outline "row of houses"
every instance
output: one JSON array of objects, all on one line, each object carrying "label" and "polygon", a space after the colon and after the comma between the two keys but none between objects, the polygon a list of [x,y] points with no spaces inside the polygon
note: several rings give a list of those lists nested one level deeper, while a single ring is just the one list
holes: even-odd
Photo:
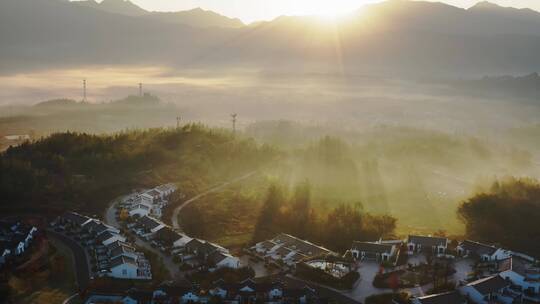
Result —
[{"label": "row of houses", "polygon": [[148,280],[152,278],[150,263],[141,252],[137,252],[134,246],[127,242],[127,238],[121,234],[120,230],[104,223],[98,219],[92,218],[73,212],[67,212],[56,221],[54,225],[59,231],[64,232],[68,235],[72,235],[74,239],[80,242],[95,260],[96,266],[96,271],[98,275],[121,279]]},{"label": "row of houses", "polygon": [[210,269],[229,268],[235,269],[240,268],[240,259],[230,254],[229,250],[216,244],[200,239],[190,237],[183,233],[177,232],[173,228],[150,216],[142,216],[132,228],[137,234],[150,242],[164,252],[174,254],[180,262],[188,264],[194,267],[201,267]]},{"label": "row of houses", "polygon": [[335,253],[328,249],[310,242],[293,236],[288,234],[282,233],[272,239],[257,243],[253,247],[249,248],[249,252],[262,259],[268,262],[271,262],[279,266],[294,266],[296,263],[316,257]]},{"label": "row of houses", "polygon": [[511,281],[505,279],[499,275],[495,275],[477,280],[459,288],[455,291],[421,297],[413,299],[412,303],[415,304],[505,304],[532,303],[526,301],[522,292],[514,287]]},{"label": "row of houses", "polygon": [[[406,253],[409,255],[428,252],[438,256],[444,256],[449,254],[448,247],[451,241],[444,237],[439,237],[411,235],[404,241],[398,240],[393,240],[385,241],[381,240],[373,242],[354,242],[350,251],[353,258],[359,260],[371,259],[383,262],[392,260],[399,251],[402,246],[406,244]],[[475,241],[466,240],[458,244],[455,254],[464,257],[471,256],[479,259],[484,262],[499,261],[510,257],[513,253],[510,251],[495,246],[483,244]]]},{"label": "row of houses", "polygon": [[126,208],[129,212],[129,216],[136,216],[140,217],[147,216],[151,216],[158,219],[162,217],[162,210],[168,203],[169,198],[177,189],[176,185],[172,183],[168,183],[140,193],[135,194],[129,197],[123,202],[122,207]]},{"label": "row of houses", "polygon": [[380,240],[372,242],[365,242],[357,241],[353,242],[350,251],[352,258],[358,260],[375,260],[381,262],[389,262],[394,260],[404,244],[406,247],[406,254],[411,255],[424,252],[428,252],[439,256],[446,255],[449,243],[448,238],[440,237],[409,235],[405,241],[401,240]]},{"label": "row of houses", "polygon": [[476,280],[458,288],[455,292],[427,296],[416,299],[412,304],[444,304],[448,303],[501,304],[528,303],[540,303],[540,264],[536,261],[522,257],[522,255],[511,252],[492,246],[470,241],[464,241],[457,247],[461,254],[473,255],[479,260],[485,262],[492,262],[496,265],[495,274]]},{"label": "row of houses", "polygon": [[163,284],[155,290],[148,291],[132,289],[124,294],[96,294],[89,297],[85,304],[112,303],[135,304],[187,303],[224,303],[229,304],[252,303],[275,304],[296,303],[300,304],[309,303],[319,303],[319,297],[316,291],[308,286],[302,285],[291,286],[280,281],[272,282],[259,282],[252,279],[247,279],[237,283],[226,283],[222,279],[213,283],[211,288],[207,290],[203,290],[192,286],[174,286],[167,284]]},{"label": "row of houses", "polygon": [[9,260],[17,257],[23,255],[32,242],[37,231],[36,227],[17,221],[0,221],[0,267],[4,266]]}]

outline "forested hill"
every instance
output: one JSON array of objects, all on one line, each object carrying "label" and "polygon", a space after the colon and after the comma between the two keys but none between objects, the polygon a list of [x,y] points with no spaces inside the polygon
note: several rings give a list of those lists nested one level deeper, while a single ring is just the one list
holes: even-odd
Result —
[{"label": "forested hill", "polygon": [[187,125],[183,128],[169,129],[152,129],[144,131],[132,131],[100,136],[76,133],[59,133],[32,143],[27,143],[11,148],[0,154],[0,194],[2,198],[0,209],[4,212],[16,211],[57,213],[69,209],[98,213],[102,211],[112,198],[128,192],[135,187],[150,186],[165,182],[180,182],[184,192],[194,192],[216,182],[251,171],[268,162],[274,157],[275,152],[266,146],[259,146],[251,140],[236,138],[229,132],[215,129],[210,129],[200,125]]}]

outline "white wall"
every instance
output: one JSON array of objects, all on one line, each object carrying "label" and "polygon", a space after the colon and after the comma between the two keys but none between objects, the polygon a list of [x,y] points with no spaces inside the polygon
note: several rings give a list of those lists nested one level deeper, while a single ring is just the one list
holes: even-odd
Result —
[{"label": "white wall", "polygon": [[135,265],[129,264],[123,264],[115,267],[111,269],[111,276],[117,278],[133,279],[137,278],[137,268]]}]

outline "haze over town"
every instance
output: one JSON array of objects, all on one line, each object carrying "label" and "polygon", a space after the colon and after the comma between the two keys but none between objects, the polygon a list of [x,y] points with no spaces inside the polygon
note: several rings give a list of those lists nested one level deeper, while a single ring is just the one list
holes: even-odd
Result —
[{"label": "haze over town", "polygon": [[[540,3],[532,0],[446,1],[371,0],[303,1],[223,0],[1,0],[0,5],[0,189],[0,211],[0,303],[64,303],[94,303],[101,295],[112,301],[162,297],[181,302],[228,303],[261,300],[276,291],[282,304],[309,299],[308,303],[428,303],[427,294],[459,303],[480,303],[474,289],[488,281],[500,297],[511,295],[512,301],[540,301],[540,285],[522,283],[511,265],[538,272],[540,202]],[[244,288],[265,290],[257,295],[236,295]]]}]

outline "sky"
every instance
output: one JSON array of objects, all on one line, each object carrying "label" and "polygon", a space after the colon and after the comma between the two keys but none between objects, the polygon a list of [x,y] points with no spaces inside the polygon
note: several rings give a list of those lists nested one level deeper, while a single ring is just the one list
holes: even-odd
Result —
[{"label": "sky", "polygon": [[[148,10],[159,11],[172,11],[185,10],[200,7],[204,9],[212,10],[227,16],[238,18],[247,23],[260,20],[269,20],[281,15],[311,15],[315,14],[326,15],[339,15],[356,9],[368,3],[380,2],[382,0],[131,0],[132,2]],[[540,11],[540,0],[490,0],[490,2],[505,6],[520,8],[531,8]],[[439,1],[456,6],[467,8],[475,4],[480,0],[443,0]]]}]

